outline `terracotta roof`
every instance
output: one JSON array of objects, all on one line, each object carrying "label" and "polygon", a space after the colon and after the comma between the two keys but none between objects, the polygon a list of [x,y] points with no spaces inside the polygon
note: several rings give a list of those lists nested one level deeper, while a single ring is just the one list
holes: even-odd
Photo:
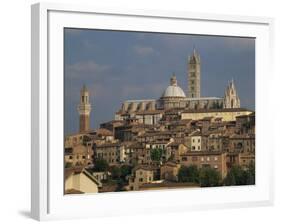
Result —
[{"label": "terracotta roof", "polygon": [[134,167],[132,171],[132,172],[136,172],[134,171],[141,169],[149,171],[154,171],[152,170],[159,169],[157,167],[149,165],[138,165]]},{"label": "terracotta roof", "polygon": [[224,154],[224,152],[218,151],[190,151],[186,152],[187,153],[180,155],[183,156],[193,156],[202,155],[200,156],[209,155],[220,155]]},{"label": "terracotta roof", "polygon": [[96,131],[98,135],[107,136],[113,136],[113,132],[112,132],[107,129],[103,128],[100,128],[96,130]]},{"label": "terracotta roof", "polygon": [[179,164],[175,162],[169,161],[162,165],[163,166],[167,166],[174,167],[178,167]]},{"label": "terracotta roof", "polygon": [[164,112],[164,110],[145,110],[141,111],[136,111],[135,114],[138,115],[153,114],[159,114]]}]

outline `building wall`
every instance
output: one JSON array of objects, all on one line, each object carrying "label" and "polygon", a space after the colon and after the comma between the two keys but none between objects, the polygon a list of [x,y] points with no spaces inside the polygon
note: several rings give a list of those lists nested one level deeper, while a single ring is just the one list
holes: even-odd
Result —
[{"label": "building wall", "polygon": [[65,158],[65,163],[68,163],[72,165],[72,166],[81,165],[85,166],[92,163],[93,150],[92,149],[91,145],[89,146],[79,145],[77,145],[70,148],[66,148],[65,150],[71,149],[72,152],[70,153],[66,153],[65,151],[64,160]]},{"label": "building wall", "polygon": [[203,154],[199,155],[190,153],[191,154],[186,154],[181,156],[181,159],[180,164],[183,165],[188,166],[195,165],[199,168],[201,168],[205,166],[208,166],[212,168],[216,169],[221,173],[221,177],[223,178],[225,177],[227,173],[226,158],[226,153],[216,154]]},{"label": "building wall", "polygon": [[180,168],[180,165],[179,164],[173,165],[167,165],[169,164],[161,166],[160,171],[160,178],[163,179],[173,181],[177,181],[178,179],[178,172]]},{"label": "building wall", "polygon": [[252,113],[252,111],[225,111],[227,112],[221,111],[217,111],[211,112],[205,111],[207,112],[184,112],[181,114],[181,118],[182,120],[186,119],[199,120],[204,118],[205,117],[214,117],[216,118],[221,117],[222,119],[222,121],[235,121],[237,116],[244,115],[248,115]]},{"label": "building wall", "polygon": [[149,183],[153,181],[153,171],[149,170],[141,169],[137,169],[134,174],[134,176],[129,179],[129,189],[135,190],[139,190],[139,188],[142,184]]},{"label": "building wall", "polygon": [[202,137],[200,136],[192,136],[191,139],[191,151],[201,151],[202,149]]},{"label": "building wall", "polygon": [[118,165],[120,161],[120,145],[118,144],[105,144],[97,146],[96,145],[95,152],[95,158],[101,158],[107,161],[110,166],[113,165]]},{"label": "building wall", "polygon": [[73,175],[73,174],[68,177],[65,182],[65,190],[75,189],[76,190],[86,193],[97,193],[98,191],[98,185],[84,174],[82,171],[81,173]]}]

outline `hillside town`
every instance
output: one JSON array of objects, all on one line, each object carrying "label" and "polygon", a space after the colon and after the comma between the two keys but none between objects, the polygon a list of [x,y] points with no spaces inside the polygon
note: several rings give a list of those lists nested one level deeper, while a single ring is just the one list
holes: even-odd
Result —
[{"label": "hillside town", "polygon": [[90,92],[85,85],[81,88],[80,97],[80,102],[78,106],[79,122],[79,130],[75,133],[64,137],[65,190],[66,194],[148,190],[228,186],[237,185],[255,185],[255,111],[240,106],[240,99],[233,79],[229,82],[222,97],[202,97],[200,89],[201,74],[200,70],[201,60],[198,52],[194,49],[187,62],[188,69],[187,73],[188,85],[185,91],[179,86],[175,74],[172,74],[168,86],[163,92],[159,99],[141,99],[124,101],[111,120],[100,124],[98,129],[90,129],[90,115],[94,113],[90,101]]}]

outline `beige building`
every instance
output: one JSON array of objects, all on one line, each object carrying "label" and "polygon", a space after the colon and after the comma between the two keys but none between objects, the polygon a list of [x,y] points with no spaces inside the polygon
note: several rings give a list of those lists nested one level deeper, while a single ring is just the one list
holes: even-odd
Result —
[{"label": "beige building", "polygon": [[163,179],[170,181],[177,181],[178,179],[178,173],[181,165],[174,162],[168,162],[164,164],[163,164],[160,169],[160,178]]},{"label": "beige building", "polygon": [[235,121],[237,116],[246,115],[248,115],[252,113],[253,111],[247,109],[241,108],[228,108],[226,109],[205,109],[191,110],[187,110],[181,113],[181,119],[183,120],[187,119],[198,120],[204,119],[206,117],[222,118],[222,121]]},{"label": "beige building", "polygon": [[96,179],[93,175],[84,169],[80,167],[75,167],[77,168],[73,168],[65,169],[65,194],[78,193],[98,193],[98,188],[102,186],[101,182]]},{"label": "beige building", "polygon": [[132,172],[132,176],[129,179],[129,184],[127,188],[129,189],[127,190],[139,190],[140,186],[144,185],[142,184],[150,183],[153,181],[154,173],[152,169],[150,167],[146,166],[138,166],[134,168]]},{"label": "beige building", "polygon": [[251,163],[255,164],[255,154],[251,153],[239,153],[238,160],[239,165],[243,168],[247,168]]},{"label": "beige building", "polygon": [[72,147],[67,147],[63,150],[65,150],[64,157],[65,163],[65,167],[81,166],[85,166],[84,167],[92,164],[93,156],[93,150],[91,144],[89,145],[85,145],[81,144],[83,145],[76,145]]},{"label": "beige building", "polygon": [[107,162],[110,166],[114,165],[118,165],[120,162],[120,156],[121,154],[121,159],[123,154],[122,153],[120,154],[121,148],[123,147],[119,142],[113,143],[112,143],[108,142],[110,143],[106,143],[94,146],[95,158],[100,158],[106,160]]}]

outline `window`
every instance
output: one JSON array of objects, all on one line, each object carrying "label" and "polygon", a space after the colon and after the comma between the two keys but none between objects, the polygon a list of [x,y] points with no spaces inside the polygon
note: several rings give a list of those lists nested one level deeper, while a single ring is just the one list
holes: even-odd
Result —
[{"label": "window", "polygon": [[193,139],[193,144],[195,141],[195,139]]},{"label": "window", "polygon": [[207,161],[210,161],[210,157],[207,157]]},{"label": "window", "polygon": [[216,165],[214,165],[214,168],[217,169],[219,167]]},{"label": "window", "polygon": [[219,159],[215,156],[214,159],[216,161]]},{"label": "window", "polygon": [[200,139],[198,139],[198,143],[200,143]]},{"label": "window", "polygon": [[199,159],[197,157],[193,156],[192,159],[192,161],[197,161]]},{"label": "window", "polygon": [[201,161],[204,161],[204,157],[201,157]]},{"label": "window", "polygon": [[192,146],[192,149],[195,150],[195,146]]},{"label": "window", "polygon": [[200,150],[200,146],[198,146],[198,150]]},{"label": "window", "polygon": [[187,157],[182,157],[182,161],[187,161]]},{"label": "window", "polygon": [[69,155],[69,159],[72,159],[74,157],[70,156]]},{"label": "window", "polygon": [[143,182],[143,178],[139,178],[139,182]]},{"label": "window", "polygon": [[87,157],[83,156],[81,157],[84,159]]}]

